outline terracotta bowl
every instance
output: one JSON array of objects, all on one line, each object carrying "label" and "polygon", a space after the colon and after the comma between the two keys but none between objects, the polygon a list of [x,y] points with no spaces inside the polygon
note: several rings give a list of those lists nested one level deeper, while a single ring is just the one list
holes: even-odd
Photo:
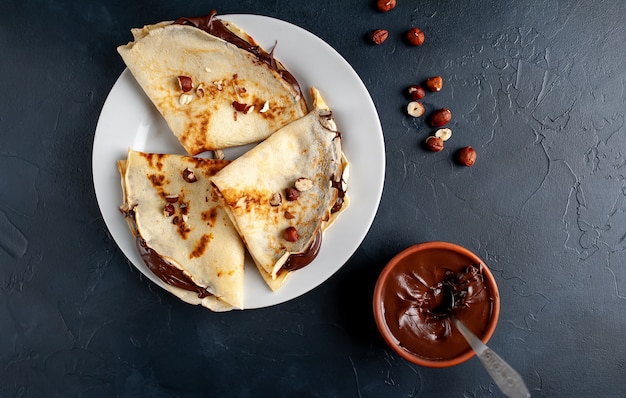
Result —
[{"label": "terracotta bowl", "polygon": [[[375,287],[373,299],[373,311],[377,326],[386,343],[399,355],[406,360],[421,366],[437,368],[453,366],[468,360],[475,354],[452,322],[450,313],[466,323],[469,328],[485,343],[490,339],[496,327],[500,310],[500,298],[494,277],[482,260],[466,248],[450,243],[437,241],[417,244],[406,249],[392,258],[382,271]],[[450,297],[454,297],[452,309],[451,302]]]}]

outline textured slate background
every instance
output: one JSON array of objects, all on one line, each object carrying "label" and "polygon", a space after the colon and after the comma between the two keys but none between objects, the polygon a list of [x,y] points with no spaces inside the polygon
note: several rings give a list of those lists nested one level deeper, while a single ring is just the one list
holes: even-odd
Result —
[{"label": "textured slate background", "polygon": [[[0,2],[0,241],[0,396],[179,397],[205,396],[364,397],[502,397],[476,359],[449,369],[426,369],[406,363],[387,348],[375,329],[369,302],[377,274],[396,252],[414,243],[431,240],[452,241],[474,250],[495,272],[502,298],[502,313],[490,345],[522,373],[534,397],[622,397],[626,372],[626,186],[625,176],[626,28],[626,3],[619,1],[403,1],[389,14],[377,13],[371,1],[97,1],[47,1]],[[153,285],[129,264],[107,232],[95,200],[91,172],[91,147],[99,112],[111,87],[124,67],[114,48],[130,39],[129,28],[181,16],[207,14],[214,7],[221,13],[257,13],[287,20],[316,34],[340,52],[361,76],[377,105],[384,131],[387,160],[386,182],[379,212],[362,246],[338,273],[314,291],[290,302],[261,310],[215,314],[183,303]],[[435,73],[444,76],[445,90],[424,100],[427,107],[448,106],[453,112],[453,137],[444,153],[427,153],[419,146],[431,129],[404,115],[404,88]],[[469,170],[453,164],[451,153],[468,144],[478,149],[478,163]],[[401,34],[414,24],[426,32],[426,44],[413,49],[402,42]],[[391,36],[382,46],[370,46],[363,37],[374,28],[388,28]]]}]

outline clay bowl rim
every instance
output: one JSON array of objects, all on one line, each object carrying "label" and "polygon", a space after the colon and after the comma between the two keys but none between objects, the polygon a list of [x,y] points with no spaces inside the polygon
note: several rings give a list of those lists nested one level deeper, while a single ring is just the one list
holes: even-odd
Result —
[{"label": "clay bowl rim", "polygon": [[373,297],[373,309],[376,326],[386,343],[399,355],[406,360],[417,365],[433,368],[444,368],[459,365],[476,355],[472,349],[456,357],[445,359],[428,359],[420,356],[414,355],[400,347],[395,341],[388,328],[383,315],[381,297],[383,288],[391,272],[401,261],[417,252],[435,249],[452,251],[470,258],[478,264],[482,264],[482,269],[485,280],[493,296],[494,301],[492,315],[489,321],[486,332],[483,336],[477,336],[486,344],[494,333],[498,322],[500,311],[500,296],[496,281],[491,271],[484,261],[469,249],[453,243],[441,241],[431,241],[417,244],[408,247],[397,254],[385,265],[378,278],[375,287]]}]

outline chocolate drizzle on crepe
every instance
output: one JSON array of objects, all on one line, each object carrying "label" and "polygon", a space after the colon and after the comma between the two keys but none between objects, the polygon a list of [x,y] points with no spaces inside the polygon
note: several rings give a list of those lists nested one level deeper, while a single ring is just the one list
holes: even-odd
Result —
[{"label": "chocolate drizzle on crepe", "polygon": [[146,244],[145,240],[138,236],[136,236],[136,244],[141,258],[151,271],[161,280],[168,284],[188,291],[197,292],[200,299],[212,295],[208,290],[195,284],[191,278],[180,269],[171,264]]},{"label": "chocolate drizzle on crepe", "polygon": [[334,204],[331,209],[331,213],[335,213],[341,210],[342,206],[343,208],[344,198],[346,193],[343,188],[343,184],[341,179],[337,181],[335,180],[334,175],[331,181],[331,186],[337,190],[338,195]]},{"label": "chocolate drizzle on crepe", "polygon": [[288,259],[283,266],[283,269],[290,271],[294,271],[298,269],[302,268],[311,263],[317,256],[319,252],[321,246],[322,240],[322,234],[321,229],[318,229],[315,234],[313,239],[309,247],[304,252],[300,253],[294,253],[290,254]]},{"label": "chocolate drizzle on crepe", "polygon": [[146,242],[139,234],[136,223],[136,214],[134,210],[121,210],[123,215],[127,218],[128,222],[131,227],[131,231],[135,237],[136,246],[139,254],[143,261],[148,267],[153,274],[167,284],[185,290],[197,293],[199,298],[203,298],[214,295],[206,289],[197,285],[188,275],[168,261],[152,248],[148,246]]},{"label": "chocolate drizzle on crepe", "polygon": [[[320,228],[316,232],[312,241],[308,248],[303,253],[292,253],[282,268],[288,271],[293,271],[304,267],[311,263],[318,255],[321,247],[322,239],[322,232]],[[332,187],[336,189],[338,194],[335,204],[331,207],[331,213],[335,213],[341,210],[344,202],[345,193],[342,182],[341,180],[335,181],[333,176],[331,183]]]},{"label": "chocolate drizzle on crepe", "polygon": [[302,96],[302,92],[299,84],[294,76],[289,72],[279,66],[273,55],[274,48],[269,54],[258,45],[254,45],[240,37],[227,28],[221,19],[216,18],[217,11],[213,9],[209,15],[200,17],[182,17],[177,19],[173,24],[193,26],[249,52],[254,55],[276,72],[295,89],[298,95]]}]

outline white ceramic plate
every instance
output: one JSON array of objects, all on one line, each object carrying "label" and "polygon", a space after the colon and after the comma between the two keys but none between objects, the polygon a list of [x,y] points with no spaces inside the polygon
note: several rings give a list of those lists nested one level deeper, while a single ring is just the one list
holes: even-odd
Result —
[{"label": "white ceramic plate", "polygon": [[[264,49],[271,49],[277,43],[274,54],[298,80],[305,93],[312,86],[318,88],[332,110],[342,137],[343,149],[351,165],[348,188],[351,204],[326,233],[318,257],[308,266],[293,273],[279,291],[273,292],[266,286],[251,261],[246,262],[244,305],[246,309],[266,307],[284,302],[302,295],[315,288],[340,269],[356,250],[368,232],[380,202],[385,175],[385,156],[382,130],[375,106],[365,86],[351,66],[331,47],[313,34],[287,22],[263,16],[238,14],[219,16],[223,20],[231,21],[249,33]],[[129,147],[135,150],[148,152],[185,154],[184,149],[126,68],[114,85],[104,105],[96,128],[93,152],[93,175],[97,200],[105,222],[118,246],[137,269],[159,286],[164,287],[164,283],[152,274],[137,253],[132,235],[123,216],[118,209],[123,197],[116,162],[125,158]],[[227,159],[237,158],[245,148],[224,151]]]}]

